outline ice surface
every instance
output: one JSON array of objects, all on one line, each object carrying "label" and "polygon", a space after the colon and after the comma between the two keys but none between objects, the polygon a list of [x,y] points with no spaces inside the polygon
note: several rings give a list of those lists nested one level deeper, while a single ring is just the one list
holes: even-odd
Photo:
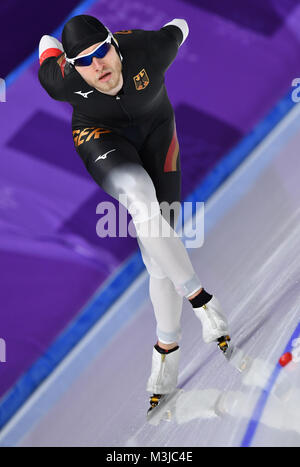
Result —
[{"label": "ice surface", "polygon": [[[204,287],[218,297],[230,322],[233,354],[226,360],[215,344],[204,344],[201,339],[200,323],[193,315],[189,304],[185,302],[182,319],[183,334],[179,384],[180,391],[166,404],[154,423],[147,423],[148,395],[145,389],[151,365],[152,346],[155,342],[155,324],[150,302],[147,297],[147,278],[143,284],[145,300],[142,306],[119,325],[115,324],[116,316],[122,316],[124,308],[107,317],[104,325],[91,335],[35,396],[31,401],[3,432],[1,438],[1,445],[41,446],[239,446],[246,442],[253,446],[300,446],[300,363],[292,362],[286,368],[278,369],[277,363],[299,322],[300,294],[300,192],[299,175],[300,119],[297,107],[291,113],[219,191],[206,207],[206,233],[203,248],[189,250],[192,261]],[[255,428],[250,438],[248,429],[250,422]],[[138,290],[133,291],[133,302]]]}]

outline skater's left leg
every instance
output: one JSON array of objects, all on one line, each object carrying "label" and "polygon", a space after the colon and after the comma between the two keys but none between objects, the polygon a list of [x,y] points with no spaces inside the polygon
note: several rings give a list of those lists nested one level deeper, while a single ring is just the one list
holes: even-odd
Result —
[{"label": "skater's left leg", "polygon": [[[164,123],[161,128],[157,128],[155,133],[147,143],[148,158],[143,157],[143,162],[152,179],[161,208],[163,218],[168,221],[171,227],[175,230],[181,207],[180,201],[181,195],[181,182],[180,159],[179,147],[176,136],[175,122],[168,121]],[[174,289],[182,297],[186,297],[193,307],[195,314],[202,323],[203,338],[206,343],[216,341],[224,336],[228,336],[228,327],[226,317],[222,314],[220,305],[216,297],[206,292],[199,282],[195,283],[192,280],[183,287]],[[158,282],[153,280],[153,294],[159,298],[156,301],[161,303],[160,309],[157,305],[158,312],[156,314],[158,320],[162,321],[159,314],[164,317],[164,323],[170,315],[175,322],[179,323],[181,312],[176,313],[177,308],[176,303],[181,310],[183,302],[174,295],[168,297],[168,291],[173,289],[171,284],[166,289],[166,294],[174,312],[167,313],[168,308],[164,306],[164,301],[160,296],[163,292],[160,291]],[[166,341],[163,336],[159,343],[160,347],[169,350],[176,347],[178,342],[178,338],[174,329],[174,342],[170,342],[171,338]],[[178,243],[176,248],[173,249],[173,257],[169,259],[170,272],[167,274],[170,279],[172,269],[176,270],[174,260],[180,258],[181,252]],[[182,259],[182,265],[187,262],[186,258],[183,254]],[[167,149],[165,145],[166,141],[170,141]],[[175,238],[166,239],[171,243]],[[153,254],[151,262],[155,261]],[[222,350],[227,348],[223,345]],[[167,156],[162,156],[163,152]],[[165,285],[161,283],[162,288]],[[150,159],[151,163],[147,163]]]}]

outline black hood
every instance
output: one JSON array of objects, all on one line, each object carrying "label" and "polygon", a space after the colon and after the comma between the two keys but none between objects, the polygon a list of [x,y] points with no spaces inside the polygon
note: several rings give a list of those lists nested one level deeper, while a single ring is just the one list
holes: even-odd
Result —
[{"label": "black hood", "polygon": [[108,31],[104,25],[95,17],[88,15],[79,15],[71,18],[64,26],[62,34],[62,42],[65,53],[68,58],[74,58],[85,49],[96,43],[105,41],[108,35]]}]

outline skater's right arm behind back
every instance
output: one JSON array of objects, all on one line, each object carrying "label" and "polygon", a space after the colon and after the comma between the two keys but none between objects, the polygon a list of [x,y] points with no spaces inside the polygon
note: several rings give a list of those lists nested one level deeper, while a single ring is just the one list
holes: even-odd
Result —
[{"label": "skater's right arm behind back", "polygon": [[39,54],[40,66],[38,74],[39,80],[42,86],[53,99],[61,101],[67,101],[66,70],[66,62],[62,44],[55,38],[51,36],[42,36],[39,46]]}]

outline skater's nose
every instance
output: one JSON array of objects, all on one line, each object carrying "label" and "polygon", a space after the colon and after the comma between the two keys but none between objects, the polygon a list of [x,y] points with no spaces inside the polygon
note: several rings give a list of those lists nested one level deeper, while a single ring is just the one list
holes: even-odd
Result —
[{"label": "skater's nose", "polygon": [[102,71],[103,67],[104,69],[105,64],[103,60],[103,59],[97,57],[93,57],[92,64],[93,69],[96,71]]}]

